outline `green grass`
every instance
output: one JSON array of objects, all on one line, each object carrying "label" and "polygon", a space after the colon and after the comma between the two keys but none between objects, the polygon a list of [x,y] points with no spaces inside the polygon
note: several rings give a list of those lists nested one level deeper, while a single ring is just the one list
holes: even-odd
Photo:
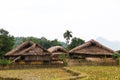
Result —
[{"label": "green grass", "polygon": [[70,67],[71,69],[77,71],[85,73],[88,75],[88,79],[85,80],[120,80],[120,67],[114,66],[77,66],[75,67]]},{"label": "green grass", "polygon": [[57,80],[57,78],[62,78],[72,76],[70,73],[68,73],[60,68],[41,68],[37,69],[25,69],[21,70],[23,69],[19,70],[0,70],[0,77],[1,77],[8,78],[6,77],[12,78],[16,78],[24,80]]}]

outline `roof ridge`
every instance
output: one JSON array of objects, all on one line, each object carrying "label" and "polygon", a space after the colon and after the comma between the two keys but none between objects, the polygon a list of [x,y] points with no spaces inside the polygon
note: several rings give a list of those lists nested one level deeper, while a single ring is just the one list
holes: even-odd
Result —
[{"label": "roof ridge", "polygon": [[115,52],[113,50],[101,44],[93,39],[92,39],[88,41],[83,44],[78,46],[74,48],[69,51],[70,53],[84,48],[89,46],[93,44],[96,44],[96,46],[101,47],[111,52]]}]

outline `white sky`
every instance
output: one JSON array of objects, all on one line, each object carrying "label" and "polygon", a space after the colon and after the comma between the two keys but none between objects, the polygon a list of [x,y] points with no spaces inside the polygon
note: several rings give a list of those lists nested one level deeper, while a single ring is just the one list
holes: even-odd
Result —
[{"label": "white sky", "polygon": [[86,40],[98,38],[96,37],[103,37],[109,40],[115,40],[120,41],[120,28],[119,30],[120,24],[120,0],[0,0],[0,28],[3,28],[9,31],[11,35],[18,36],[30,36],[39,37],[39,38],[43,36],[49,39],[53,39],[58,38],[56,39],[64,41],[63,34],[66,30],[69,30],[73,32],[73,36],[79,37]]}]

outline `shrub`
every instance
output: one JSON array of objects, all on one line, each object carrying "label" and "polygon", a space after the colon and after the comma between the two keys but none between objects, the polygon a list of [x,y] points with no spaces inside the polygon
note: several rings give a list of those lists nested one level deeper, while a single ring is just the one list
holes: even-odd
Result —
[{"label": "shrub", "polygon": [[118,65],[120,65],[120,54],[118,53],[114,53],[112,56],[112,58],[116,60]]},{"label": "shrub", "polygon": [[12,61],[10,60],[4,59],[0,59],[0,65],[4,67],[10,64],[11,64]]},{"label": "shrub", "polygon": [[63,62],[64,65],[67,65],[67,56],[64,54],[60,54],[59,57]]},{"label": "shrub", "polygon": [[115,59],[119,58],[120,56],[120,54],[118,53],[114,53],[113,55],[112,53],[112,58]]}]

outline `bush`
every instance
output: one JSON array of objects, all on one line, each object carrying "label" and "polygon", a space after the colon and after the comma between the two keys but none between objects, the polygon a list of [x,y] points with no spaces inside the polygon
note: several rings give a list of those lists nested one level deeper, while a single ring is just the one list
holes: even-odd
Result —
[{"label": "bush", "polygon": [[4,67],[10,64],[11,64],[12,61],[10,60],[4,59],[0,59],[0,65]]},{"label": "bush", "polygon": [[64,65],[67,65],[67,56],[64,54],[60,54],[59,57],[63,62]]},{"label": "bush", "polygon": [[118,53],[114,53],[112,56],[113,59],[118,59],[120,56],[120,54]]},{"label": "bush", "polygon": [[112,56],[112,58],[116,60],[118,65],[120,65],[120,54],[118,53],[114,53]]}]

